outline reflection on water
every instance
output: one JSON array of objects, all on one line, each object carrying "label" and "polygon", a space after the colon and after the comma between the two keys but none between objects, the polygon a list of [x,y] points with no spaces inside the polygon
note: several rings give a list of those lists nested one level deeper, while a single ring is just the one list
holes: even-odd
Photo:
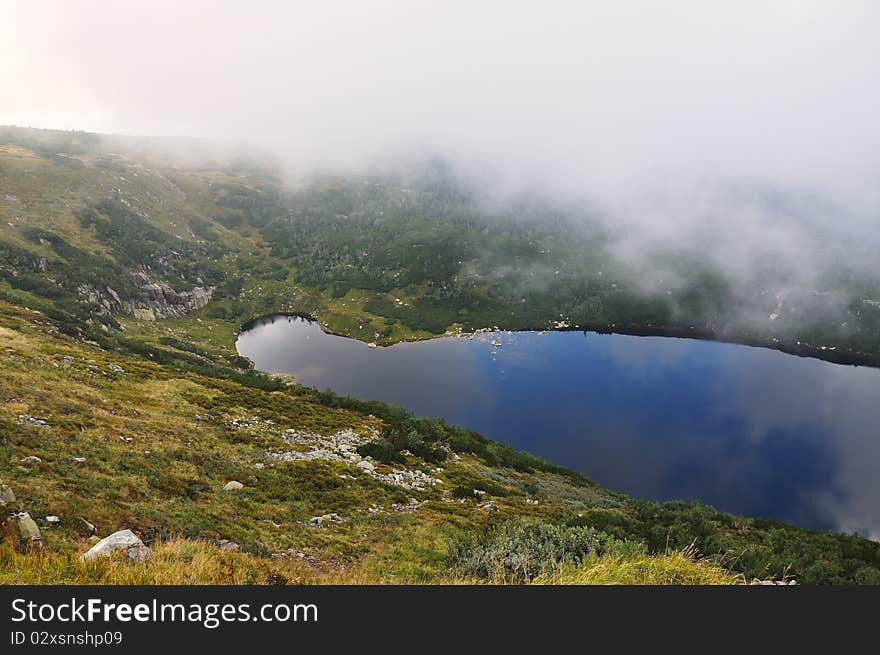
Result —
[{"label": "reflection on water", "polygon": [[375,349],[355,340],[324,334],[317,325],[297,318],[266,319],[241,335],[236,347],[262,370],[293,374],[300,383],[349,395],[397,403],[423,416],[437,416],[582,472],[606,486],[645,498],[700,500],[734,513],[776,518],[803,526],[880,536],[880,370],[838,365],[757,348],[692,340],[569,332],[485,334],[474,338],[446,338]]}]

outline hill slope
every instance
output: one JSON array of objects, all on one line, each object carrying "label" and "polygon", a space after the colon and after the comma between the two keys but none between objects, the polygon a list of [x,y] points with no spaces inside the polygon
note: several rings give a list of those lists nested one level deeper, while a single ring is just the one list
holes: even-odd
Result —
[{"label": "hill slope", "polygon": [[[322,393],[255,372],[233,349],[234,335],[243,321],[278,309],[316,314],[331,329],[373,341],[429,336],[454,325],[481,326],[495,314],[500,297],[480,282],[464,293],[438,284],[437,270],[456,278],[470,253],[458,253],[456,231],[480,232],[457,215],[435,229],[403,215],[379,221],[393,199],[356,196],[357,205],[375,209],[375,232],[356,220],[354,230],[331,219],[352,212],[347,183],[332,180],[288,197],[271,173],[247,161],[234,167],[205,161],[174,166],[128,144],[87,135],[5,130],[0,137],[0,349],[4,379],[0,392],[0,476],[15,494],[5,509],[29,512],[41,526],[43,555],[13,554],[15,519],[8,519],[0,582],[322,581],[421,582],[468,580],[519,581],[522,572],[504,566],[514,552],[530,573],[577,580],[601,579],[570,572],[578,562],[646,562],[660,570],[667,552],[694,546],[714,563],[696,563],[668,581],[699,581],[700,567],[723,568],[753,578],[792,576],[805,583],[880,581],[880,545],[857,537],[805,531],[780,524],[731,516],[698,504],[641,502],[599,487],[581,476],[442,422],[416,418],[397,408]],[[129,527],[156,549],[152,563],[78,565],[73,555],[86,549],[93,531],[102,535]],[[377,262],[380,243],[407,225],[402,251],[439,239],[450,246],[435,257]],[[467,321],[442,309],[469,306]],[[350,241],[357,235],[376,234],[371,244]],[[543,300],[535,298],[537,312],[556,311]],[[339,187],[345,202],[338,208],[331,198]],[[507,317],[513,327],[528,316]],[[233,480],[243,488],[223,490]]]}]

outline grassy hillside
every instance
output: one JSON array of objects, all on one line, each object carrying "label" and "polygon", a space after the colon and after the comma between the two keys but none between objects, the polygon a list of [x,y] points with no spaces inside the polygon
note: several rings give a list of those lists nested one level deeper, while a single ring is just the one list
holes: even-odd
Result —
[{"label": "grassy hillside", "polygon": [[[586,478],[441,421],[422,419],[385,404],[335,396],[256,372],[234,351],[234,337],[243,321],[276,310],[307,312],[335,331],[378,342],[428,336],[454,326],[512,325],[532,318],[496,312],[504,295],[479,272],[488,232],[457,212],[432,227],[406,207],[384,219],[393,197],[351,194],[351,182],[323,181],[305,190],[285,192],[270,172],[250,162],[174,164],[128,142],[82,134],[0,130],[0,479],[15,493],[4,512],[27,511],[42,529],[42,552],[15,553],[10,520],[0,554],[0,582],[497,582],[721,582],[790,576],[803,583],[880,582],[880,544],[857,537],[807,531],[772,522],[730,516],[699,504],[642,502],[599,487]],[[151,562],[134,564],[113,560],[81,565],[76,557],[93,539],[129,527],[155,550]],[[474,273],[466,295],[437,280]],[[503,246],[531,258],[534,234]],[[534,305],[543,317],[559,315],[550,295]],[[223,490],[231,480],[242,484],[238,490]]]}]

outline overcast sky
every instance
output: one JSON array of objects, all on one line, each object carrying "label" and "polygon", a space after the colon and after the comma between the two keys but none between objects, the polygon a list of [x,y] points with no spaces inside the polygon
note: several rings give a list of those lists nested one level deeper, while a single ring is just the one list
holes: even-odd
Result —
[{"label": "overcast sky", "polygon": [[869,0],[774,0],[722,2],[703,0],[573,2],[321,0],[273,2],[103,2],[31,0],[4,4],[0,33],[0,123],[132,134],[211,137],[269,146],[297,166],[350,164],[415,146],[504,165],[514,177],[527,176],[558,187],[604,193],[608,205],[630,206],[637,189],[655,209],[661,196],[675,208],[705,202],[705,181],[718,179],[787,185],[830,197],[863,222],[877,221],[880,145],[880,3]]}]

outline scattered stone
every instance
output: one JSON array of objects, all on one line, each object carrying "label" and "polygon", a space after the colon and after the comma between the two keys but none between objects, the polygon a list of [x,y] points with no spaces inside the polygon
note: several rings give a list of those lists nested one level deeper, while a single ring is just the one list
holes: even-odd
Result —
[{"label": "scattered stone", "polygon": [[367,472],[374,478],[392,485],[412,490],[415,489],[422,489],[435,485],[442,484],[442,480],[428,475],[417,469],[412,470],[404,469],[394,469],[391,473],[386,474],[375,472]]},{"label": "scattered stone", "polygon": [[42,458],[32,455],[28,455],[30,456],[23,457],[20,461],[27,464],[38,464],[42,462]]},{"label": "scattered stone", "polygon": [[118,550],[125,550],[127,559],[134,562],[145,561],[151,557],[152,552],[131,530],[125,529],[116,532],[100,540],[79,558],[83,561],[90,561],[99,557],[108,556]]},{"label": "scattered stone", "polygon": [[0,481],[0,506],[15,502],[16,498],[12,488],[5,484]]},{"label": "scattered stone", "polygon": [[66,364],[71,364],[74,362],[74,358],[72,356],[66,355],[63,358],[63,362]]},{"label": "scattered stone", "polygon": [[240,490],[244,488],[244,485],[237,481],[233,480],[226,483],[223,487],[223,491],[227,492]]},{"label": "scattered stone", "polygon": [[789,580],[766,580],[754,579],[751,583],[751,585],[768,586],[790,586],[797,585],[797,581],[793,579]]},{"label": "scattered stone", "polygon": [[320,516],[313,517],[307,522],[311,526],[319,527],[329,522],[330,523],[341,524],[345,520],[336,513],[330,513]]},{"label": "scattered stone", "polygon": [[226,539],[221,539],[218,545],[221,550],[232,552],[235,552],[239,550],[239,545],[233,541]]},{"label": "scattered stone", "polygon": [[50,524],[50,525],[54,525],[60,523],[60,519],[58,516],[54,515],[47,515],[45,518],[46,522]]},{"label": "scattered stone", "polygon": [[27,512],[20,512],[13,515],[11,518],[16,547],[19,552],[31,552],[42,548],[42,538],[39,528],[36,523]]},{"label": "scattered stone", "polygon": [[78,464],[82,464],[86,462],[86,458],[84,457],[72,457],[71,461]]},{"label": "scattered stone", "polygon": [[47,427],[48,425],[47,421],[43,419],[37,418],[31,415],[19,415],[17,418],[16,423],[20,425],[28,425],[36,427]]},{"label": "scattered stone", "polygon": [[261,470],[265,468],[265,464],[258,462],[259,463],[255,463],[254,466],[256,469]]},{"label": "scattered stone", "polygon": [[86,519],[80,516],[80,520],[87,531],[93,536],[97,531],[96,526]]},{"label": "scattered stone", "polygon": [[[380,481],[409,490],[431,487],[443,483],[440,479],[426,474],[420,470],[395,469],[390,473],[378,472],[376,465],[371,458],[362,456],[357,452],[357,448],[378,438],[379,434],[375,429],[367,428],[367,435],[348,429],[342,430],[327,436],[296,430],[284,430],[281,434],[282,439],[291,446],[309,446],[309,450],[300,449],[280,452],[270,452],[266,454],[267,461],[301,461],[324,460],[344,463],[354,466]],[[246,424],[237,419],[229,425],[238,429],[246,428]],[[250,426],[255,425],[251,418]]]},{"label": "scattered stone", "polygon": [[125,369],[115,364],[109,364],[108,367],[111,371],[118,373],[125,373]]},{"label": "scattered stone", "polygon": [[407,504],[394,503],[391,507],[395,512],[409,512],[414,511],[417,509],[427,501],[420,502],[414,498],[410,498]]}]

